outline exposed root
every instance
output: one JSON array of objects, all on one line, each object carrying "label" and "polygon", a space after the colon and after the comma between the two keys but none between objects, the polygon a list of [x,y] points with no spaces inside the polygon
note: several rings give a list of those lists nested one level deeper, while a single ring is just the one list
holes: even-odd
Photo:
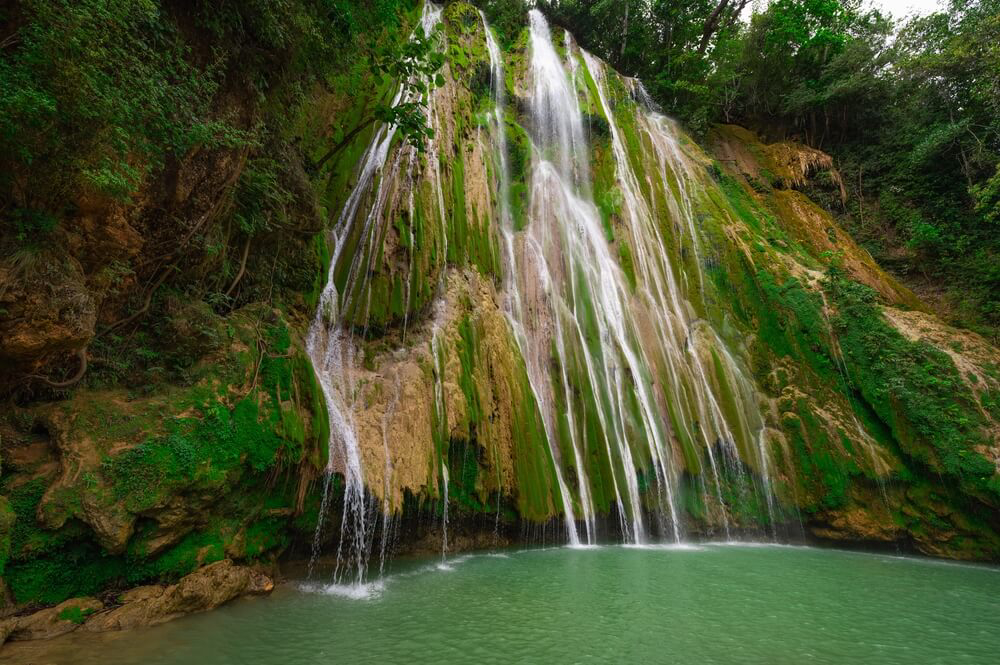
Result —
[{"label": "exposed root", "polygon": [[229,298],[245,274],[247,260],[251,244],[251,238],[248,237],[243,249],[239,270],[233,281],[224,294],[224,295]]},{"label": "exposed root", "polygon": [[71,377],[63,381],[52,381],[49,377],[41,375],[29,375],[25,377],[25,381],[35,380],[40,381],[53,388],[67,388],[72,386],[79,382],[86,373],[88,367],[87,348],[83,347],[75,354],[79,360],[79,366],[76,373]]}]

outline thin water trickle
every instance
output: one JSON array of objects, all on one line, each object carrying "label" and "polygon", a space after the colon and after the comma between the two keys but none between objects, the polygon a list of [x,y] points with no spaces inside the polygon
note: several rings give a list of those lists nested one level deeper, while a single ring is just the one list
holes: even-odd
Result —
[{"label": "thin water trickle", "polygon": [[441,471],[443,491],[442,528],[442,538],[441,559],[442,563],[447,562],[448,544],[448,515],[449,493],[449,476],[447,464],[442,459]]},{"label": "thin water trickle", "polygon": [[[343,515],[333,578],[335,583],[343,582],[348,571],[353,571],[353,582],[358,585],[364,582],[377,520],[370,509],[371,502],[367,498],[360,446],[353,416],[356,394],[353,378],[356,352],[352,328],[344,322],[343,314],[353,293],[366,293],[357,289],[358,281],[366,278],[375,243],[380,236],[376,231],[388,201],[390,183],[405,169],[412,173],[418,164],[413,147],[397,150],[389,158],[396,132],[396,126],[380,125],[360,161],[356,182],[331,232],[333,251],[326,283],[305,345],[327,406],[330,435],[321,509],[315,533],[310,573],[314,568],[337,473],[342,474],[344,481]],[[423,6],[420,25],[425,34],[432,34],[441,19],[441,8],[429,2]],[[427,101],[400,87],[392,104],[416,102],[425,104],[429,118],[433,123],[433,92]],[[354,224],[360,224],[360,242],[351,256],[344,255]],[[346,262],[350,270],[342,293],[338,291],[334,272]],[[369,200],[371,204],[366,213],[363,207]],[[383,531],[389,530],[384,522]]]},{"label": "thin water trickle", "polygon": [[393,520],[393,512],[390,498],[392,494],[392,465],[389,441],[389,427],[399,402],[400,392],[400,379],[398,373],[394,376],[392,397],[383,416],[381,425],[382,431],[383,450],[385,458],[382,505],[382,529],[380,546],[379,569],[379,576],[383,574],[385,566],[388,545],[391,535]]},{"label": "thin water trickle", "polygon": [[446,448],[448,433],[447,411],[445,406],[444,387],[444,367],[442,359],[444,351],[440,342],[441,325],[446,309],[446,303],[442,300],[436,304],[436,310],[432,326],[431,347],[434,370],[434,411],[437,430],[434,434],[437,449],[436,454],[439,459],[439,495],[443,498],[442,511],[442,533],[441,560],[442,565],[446,562],[448,547],[448,523],[449,485],[448,456]]}]

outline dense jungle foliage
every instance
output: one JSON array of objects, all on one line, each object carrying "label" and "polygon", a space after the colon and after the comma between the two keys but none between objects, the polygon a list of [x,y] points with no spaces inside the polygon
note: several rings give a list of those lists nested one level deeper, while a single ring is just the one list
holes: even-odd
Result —
[{"label": "dense jungle foliage", "polygon": [[[177,302],[197,303],[223,315],[249,303],[266,302],[283,307],[309,293],[322,267],[324,248],[313,240],[325,223],[314,185],[335,171],[346,144],[381,120],[398,124],[403,138],[419,145],[430,132],[418,105],[391,99],[392,82],[419,74],[423,85],[433,85],[442,57],[432,52],[430,36],[414,35],[420,4],[417,0],[258,0],[234,3],[164,0],[28,0],[0,4],[0,257],[11,285],[47,271],[66,272],[58,248],[69,247],[90,277],[88,285],[96,294],[97,335],[88,347],[93,360],[85,382],[114,382],[125,375],[142,384],[173,377],[198,353],[184,355],[164,331],[178,320]],[[86,225],[87,218],[111,219],[124,214],[144,238],[142,256],[131,255],[126,235],[100,241],[101,228]],[[21,387],[63,386],[76,363],[67,359],[55,377],[29,376],[14,361],[9,365]],[[81,328],[87,329],[88,304],[82,296],[74,301]],[[106,249],[94,255],[93,245],[102,241]],[[49,278],[50,288],[59,291],[58,279]]]},{"label": "dense jungle foliage", "polygon": [[[346,0],[219,3],[211,2],[26,0],[1,7],[0,134],[3,156],[0,197],[5,222],[13,222],[22,243],[68,204],[67,194],[84,185],[126,200],[136,192],[145,176],[194,147],[253,145],[287,125],[308,87],[351,70],[355,61],[385,67],[403,60],[399,38],[401,10],[417,4],[407,0],[375,0],[360,3]],[[249,91],[260,105],[249,128],[217,108],[223,86]],[[238,71],[240,81],[228,76]]]}]

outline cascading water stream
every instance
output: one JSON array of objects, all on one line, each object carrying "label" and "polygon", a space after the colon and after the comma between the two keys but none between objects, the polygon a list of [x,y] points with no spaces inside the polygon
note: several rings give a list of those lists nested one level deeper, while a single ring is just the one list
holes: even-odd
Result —
[{"label": "cascading water stream", "polygon": [[385,566],[388,545],[392,534],[392,527],[394,518],[390,499],[392,492],[391,482],[392,478],[392,466],[389,439],[389,429],[391,421],[394,416],[399,402],[400,392],[400,379],[396,373],[393,384],[393,395],[383,415],[381,426],[382,432],[383,451],[385,458],[382,505],[382,517],[383,521],[380,546],[379,575],[383,574]]},{"label": "cascading water stream", "polygon": [[[502,54],[484,15],[481,14],[490,58],[492,87],[494,99],[493,134],[498,163],[498,215],[509,267],[506,288],[506,313],[522,355],[525,359],[530,386],[542,413],[546,436],[555,464],[555,469],[569,542],[573,547],[581,544],[575,520],[571,497],[559,463],[560,456],[555,444],[554,414],[549,393],[550,389],[547,377],[537,355],[531,347],[525,329],[524,312],[520,289],[520,272],[514,226],[509,203],[509,169],[507,159],[505,104],[505,83]],[[588,545],[596,540],[594,511],[589,495],[589,485],[574,441],[573,452]]]},{"label": "cascading water stream", "polygon": [[[508,266],[513,267],[514,225],[510,204],[510,177],[505,117],[506,89],[502,53],[484,13],[479,11],[490,59],[491,84],[494,106],[491,131],[497,163],[497,219],[503,239],[505,254],[508,260]],[[507,299],[505,311],[515,333],[515,340],[521,345],[522,337],[516,332],[521,328],[510,314],[520,306],[516,279],[512,270],[508,270],[505,288]],[[495,546],[499,540],[499,531],[502,489],[499,460],[495,459],[497,474],[497,501],[495,515],[493,540]],[[588,542],[591,542],[591,533],[588,521]],[[512,308],[511,299],[516,303]]]},{"label": "cascading water stream", "polygon": [[[659,505],[654,509],[666,517],[673,540],[682,538],[676,502],[672,439],[699,440],[707,459],[721,520],[728,538],[729,522],[723,491],[723,468],[729,481],[745,491],[750,478],[739,456],[738,441],[756,453],[765,495],[770,495],[767,455],[756,439],[762,425],[752,381],[715,331],[700,317],[684,292],[695,287],[694,298],[705,299],[701,246],[688,187],[697,183],[666,119],[653,111],[622,110],[650,140],[629,152],[607,89],[605,65],[566,40],[566,62],[556,53],[545,18],[536,9],[530,13],[530,105],[534,145],[530,223],[521,236],[507,239],[514,270],[511,312],[539,404],[545,414],[553,456],[560,467],[560,450],[570,450],[578,472],[580,504],[589,506],[581,448],[602,443],[612,464],[612,479],[625,539],[639,544],[647,536],[639,484],[652,477],[658,487]],[[584,76],[593,82],[592,100],[608,123],[622,231],[634,260],[635,284],[631,287],[612,251],[594,197],[577,80]],[[569,390],[579,390],[581,381],[594,396],[602,441],[579,442]],[[644,192],[631,160],[644,158],[660,166],[661,178]],[[562,447],[551,443],[556,417],[565,417],[570,438]],[[673,259],[663,248],[671,243],[686,243],[694,260]],[[581,358],[582,370],[572,386],[566,369],[571,357]],[[565,414],[554,415],[554,395],[562,388],[567,396]],[[664,237],[662,219],[670,218],[685,237]],[[657,215],[653,208],[659,198],[666,205]],[[728,417],[719,395],[728,395]],[[554,347],[559,371],[548,355]]]},{"label": "cascading water stream", "polygon": [[441,561],[443,565],[447,561],[448,545],[448,526],[449,478],[448,468],[446,463],[442,462],[441,469],[443,492],[442,523],[442,538]]},{"label": "cascading water stream", "polygon": [[[365,481],[357,432],[353,419],[355,388],[352,378],[355,352],[352,328],[345,324],[343,314],[348,296],[355,292],[355,282],[366,274],[374,244],[380,236],[376,229],[382,218],[389,194],[389,185],[405,168],[412,175],[418,164],[416,150],[410,147],[395,151],[392,161],[388,160],[396,133],[396,126],[380,125],[360,161],[356,182],[332,230],[333,253],[326,282],[307,339],[306,347],[323,393],[329,419],[330,436],[320,516],[315,533],[310,573],[313,569],[337,471],[342,472],[344,480],[344,503],[336,565],[333,576],[334,583],[344,581],[343,571],[353,569],[356,585],[364,582],[375,522],[365,491]],[[431,35],[441,19],[441,8],[428,2],[424,5],[420,24],[424,34]],[[359,244],[352,256],[345,256],[349,236],[363,206],[371,197],[372,205],[361,221],[360,237],[365,245]],[[429,120],[433,124],[433,99],[421,100],[401,86],[391,103],[425,102]],[[342,260],[349,260],[350,269],[343,293],[338,292],[335,273]],[[437,173],[436,152],[432,143],[429,152],[434,155],[433,173]]]},{"label": "cascading water stream", "polygon": [[436,307],[431,336],[431,352],[434,370],[433,403],[435,428],[434,437],[438,462],[438,479],[439,491],[442,501],[442,523],[441,564],[445,565],[448,549],[448,521],[449,485],[448,456],[445,447],[448,436],[448,417],[445,404],[443,350],[440,343],[441,321],[444,317],[446,308],[444,301],[439,301]]},{"label": "cascading water stream", "polygon": [[[531,105],[535,145],[531,183],[531,219],[520,258],[521,279],[539,278],[549,321],[530,321],[523,325],[528,348],[537,350],[526,360],[531,374],[543,376],[534,383],[545,387],[540,406],[549,408],[548,421],[554,419],[548,363],[542,362],[552,344],[564,360],[570,348],[582,350],[585,378],[598,401],[597,408],[607,455],[620,460],[621,467],[611,471],[625,538],[640,543],[645,537],[637,467],[627,437],[622,395],[624,372],[618,369],[630,359],[626,315],[627,299],[624,275],[610,253],[598,210],[592,200],[586,142],[578,96],[554,47],[545,18],[537,10],[530,13],[531,47]],[[595,312],[596,340],[585,331],[581,318],[583,311]],[[563,362],[557,379],[568,396],[571,387]],[[570,443],[579,472],[583,478],[582,458],[575,437]],[[566,412],[570,433],[579,429],[571,409]]]}]

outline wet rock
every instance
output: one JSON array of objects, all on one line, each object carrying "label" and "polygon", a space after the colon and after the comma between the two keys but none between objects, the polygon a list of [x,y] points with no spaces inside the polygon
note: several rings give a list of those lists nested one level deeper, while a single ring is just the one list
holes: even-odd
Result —
[{"label": "wet rock", "polygon": [[50,359],[83,349],[94,334],[97,315],[97,305],[84,283],[84,276],[80,265],[74,258],[45,251],[34,253],[21,253],[0,262],[0,310],[5,311],[0,323],[0,364],[4,369],[0,374],[37,372]]},{"label": "wet rock", "polygon": [[28,615],[9,618],[0,622],[0,643],[8,640],[26,640],[49,639],[78,629],[84,622],[86,618],[104,607],[102,602],[93,598],[74,598],[55,606]]},{"label": "wet rock", "polygon": [[120,502],[102,500],[98,493],[90,492],[73,493],[75,504],[64,489],[77,483],[83,470],[98,468],[100,463],[100,453],[92,440],[74,426],[76,417],[74,412],[53,407],[41,414],[41,420],[59,452],[61,471],[60,480],[49,487],[39,507],[37,519],[45,528],[55,530],[61,528],[69,518],[76,517],[92,528],[99,543],[110,553],[117,554],[124,552],[126,543],[133,530],[135,519]]},{"label": "wet rock", "polygon": [[825,513],[820,518],[825,523],[812,525],[810,529],[815,536],[829,540],[871,542],[892,542],[898,539],[900,535],[899,530],[886,515],[873,515],[872,511],[865,508],[853,506],[844,510]]},{"label": "wet rock", "polygon": [[122,594],[120,607],[96,614],[86,621],[82,629],[95,632],[130,629],[163,623],[184,615],[213,609],[237,597],[249,594],[267,594],[274,588],[273,579],[256,569],[236,565],[227,559],[206,566],[183,578],[179,583],[168,586],[143,586]]},{"label": "wet rock", "polygon": [[93,598],[76,598],[28,615],[13,617],[0,621],[0,644],[7,640],[30,640],[47,639],[80,629],[92,632],[129,629],[159,624],[184,615],[212,609],[240,596],[251,594],[267,594],[274,588],[273,580],[267,575],[254,568],[236,565],[227,559],[206,566],[184,577],[176,584],[167,586],[149,585],[135,588],[121,594],[119,606],[107,610],[100,600]]}]

